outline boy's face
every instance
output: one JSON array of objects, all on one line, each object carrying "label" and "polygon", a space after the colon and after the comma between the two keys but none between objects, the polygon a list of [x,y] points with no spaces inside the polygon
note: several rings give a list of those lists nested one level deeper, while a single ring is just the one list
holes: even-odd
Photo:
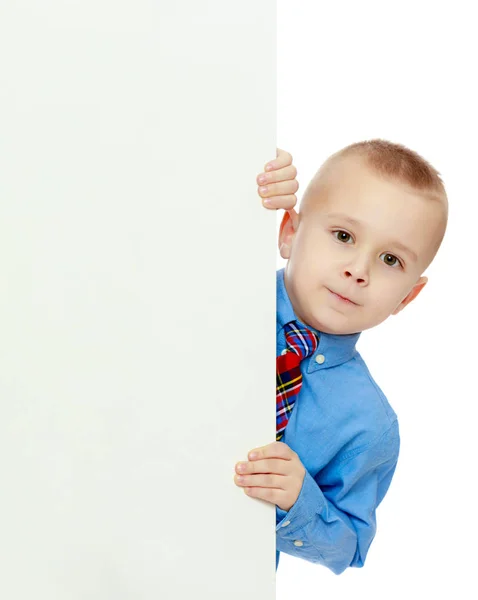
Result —
[{"label": "boy's face", "polygon": [[390,315],[398,312],[419,294],[427,281],[421,275],[433,258],[445,223],[444,209],[440,201],[427,198],[399,183],[384,179],[377,175],[358,158],[354,157],[342,161],[328,178],[326,184],[315,197],[308,198],[299,216],[286,213],[281,230],[279,243],[282,257],[288,259],[285,274],[285,285],[295,311],[301,321],[323,332],[333,334],[348,334],[362,331],[378,325]]}]

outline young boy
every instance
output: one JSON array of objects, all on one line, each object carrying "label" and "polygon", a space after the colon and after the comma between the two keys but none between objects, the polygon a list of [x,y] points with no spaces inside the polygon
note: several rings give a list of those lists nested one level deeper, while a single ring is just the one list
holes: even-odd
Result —
[{"label": "young boy", "polygon": [[372,377],[355,346],[361,332],[375,326],[407,306],[419,294],[428,280],[423,274],[437,252],[445,232],[447,217],[447,196],[438,172],[417,154],[404,147],[381,140],[353,144],[331,156],[313,178],[303,196],[299,214],[295,213],[296,172],[287,153],[279,152],[276,161],[257,178],[265,206],[286,209],[279,235],[280,255],[289,262],[277,275],[277,441],[249,453],[247,462],[236,463],[235,482],[249,495],[277,505],[276,566],[281,551],[325,566],[338,575],[348,567],[362,567],[376,531],[376,510],[390,486],[399,455],[399,430],[396,415]]}]

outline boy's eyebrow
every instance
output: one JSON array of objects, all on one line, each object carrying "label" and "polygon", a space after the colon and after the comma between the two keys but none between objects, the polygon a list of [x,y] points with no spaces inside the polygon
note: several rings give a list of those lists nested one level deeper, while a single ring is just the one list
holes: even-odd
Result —
[{"label": "boy's eyebrow", "polygon": [[393,245],[406,253],[408,253],[411,258],[416,262],[418,259],[418,257],[416,253],[408,247],[404,245],[400,242],[392,242]]},{"label": "boy's eyebrow", "polygon": [[340,219],[346,221],[353,226],[359,227],[363,224],[361,222],[343,213],[330,213],[327,215],[329,219]]},{"label": "boy's eyebrow", "polygon": [[[351,225],[355,227],[361,227],[363,223],[345,214],[341,213],[330,213],[327,215],[329,219],[340,219],[347,222]],[[418,257],[416,253],[408,247],[397,241],[393,241],[392,245],[408,254],[414,261],[418,261]]]}]

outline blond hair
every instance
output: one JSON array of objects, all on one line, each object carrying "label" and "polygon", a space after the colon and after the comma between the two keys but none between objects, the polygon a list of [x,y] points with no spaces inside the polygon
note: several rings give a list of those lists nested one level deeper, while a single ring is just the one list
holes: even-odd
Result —
[{"label": "blond hair", "polygon": [[428,192],[446,197],[446,191],[440,174],[432,165],[416,152],[400,144],[381,139],[373,139],[367,141],[357,142],[346,147],[331,156],[324,164],[329,164],[340,158],[352,155],[357,155],[363,157],[368,165],[378,173],[385,176],[407,184],[417,191]]}]

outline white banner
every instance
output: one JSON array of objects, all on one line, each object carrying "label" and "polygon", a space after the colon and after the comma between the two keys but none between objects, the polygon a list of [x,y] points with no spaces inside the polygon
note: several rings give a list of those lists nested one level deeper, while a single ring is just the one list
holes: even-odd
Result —
[{"label": "white banner", "polygon": [[10,600],[244,599],[272,600],[275,596],[274,507],[250,499],[233,483],[234,465],[254,447],[273,441],[275,434],[275,213],[262,208],[254,178],[275,155],[276,91],[275,2],[206,1],[17,0],[0,4],[0,382],[0,597]]}]

